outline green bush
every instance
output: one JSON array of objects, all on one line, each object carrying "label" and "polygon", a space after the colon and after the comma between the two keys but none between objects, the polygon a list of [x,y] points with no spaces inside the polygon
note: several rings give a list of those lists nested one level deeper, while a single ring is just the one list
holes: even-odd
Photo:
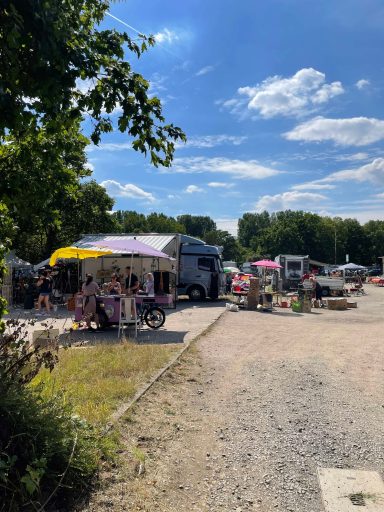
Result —
[{"label": "green bush", "polygon": [[28,385],[42,366],[52,370],[57,360],[56,354],[48,349],[29,348],[25,332],[26,324],[15,321],[6,321],[6,330],[0,337],[0,511],[36,510],[45,510],[46,503],[50,505],[57,500],[68,510],[73,497],[89,485],[98,468],[101,457],[107,454],[109,440],[101,435],[100,431],[75,415],[71,406],[61,394],[48,397],[43,392],[43,384],[36,387]]}]

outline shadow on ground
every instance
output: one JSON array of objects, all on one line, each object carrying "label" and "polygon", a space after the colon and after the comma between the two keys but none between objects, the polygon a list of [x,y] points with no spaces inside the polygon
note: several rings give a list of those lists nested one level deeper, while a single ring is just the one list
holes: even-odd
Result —
[{"label": "shadow on ground", "polygon": [[156,330],[145,327],[139,331],[136,340],[134,337],[134,330],[130,328],[124,330],[125,336],[118,337],[118,326],[107,329],[101,332],[97,332],[93,333],[82,329],[64,333],[59,336],[59,344],[65,346],[91,346],[101,344],[116,344],[121,342],[124,338],[129,339],[139,344],[157,344],[161,345],[172,344],[180,344],[184,343],[184,339],[188,331],[172,331],[162,328]]}]

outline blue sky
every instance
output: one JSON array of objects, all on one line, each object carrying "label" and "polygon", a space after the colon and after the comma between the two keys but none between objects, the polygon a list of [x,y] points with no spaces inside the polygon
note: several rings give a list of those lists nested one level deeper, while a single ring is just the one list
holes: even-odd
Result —
[{"label": "blue sky", "polygon": [[116,18],[144,33],[155,34],[158,44],[138,61],[133,58],[132,65],[151,82],[151,92],[163,101],[166,120],[179,126],[187,133],[188,143],[177,148],[172,169],[156,169],[141,155],[130,149],[130,140],[126,135],[115,132],[104,137],[99,147],[89,147],[88,156],[95,178],[116,200],[115,209],[130,209],[146,214],[155,211],[174,216],[186,214],[211,216],[220,228],[234,233],[237,220],[246,212],[301,209],[326,215],[357,218],[361,223],[371,219],[384,219],[384,120],[383,93],[384,3],[380,0],[246,0],[239,2],[227,0],[187,0],[183,3],[172,0],[129,0],[113,3],[104,25],[136,35]]}]

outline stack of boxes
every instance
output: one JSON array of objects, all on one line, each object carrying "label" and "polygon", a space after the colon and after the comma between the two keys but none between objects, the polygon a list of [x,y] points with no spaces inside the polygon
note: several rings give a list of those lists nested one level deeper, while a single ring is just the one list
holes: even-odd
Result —
[{"label": "stack of boxes", "polygon": [[253,277],[250,278],[250,283],[247,298],[247,309],[252,310],[256,310],[259,303],[260,287],[260,282],[259,278]]}]

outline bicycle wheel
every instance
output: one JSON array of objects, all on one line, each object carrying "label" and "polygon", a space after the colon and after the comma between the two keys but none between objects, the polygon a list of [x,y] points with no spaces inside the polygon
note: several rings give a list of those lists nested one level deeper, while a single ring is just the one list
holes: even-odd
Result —
[{"label": "bicycle wheel", "polygon": [[164,324],[165,320],[165,314],[163,310],[161,308],[157,307],[152,307],[146,311],[144,315],[144,320],[148,327],[152,328],[153,329],[157,329],[159,328]]}]

